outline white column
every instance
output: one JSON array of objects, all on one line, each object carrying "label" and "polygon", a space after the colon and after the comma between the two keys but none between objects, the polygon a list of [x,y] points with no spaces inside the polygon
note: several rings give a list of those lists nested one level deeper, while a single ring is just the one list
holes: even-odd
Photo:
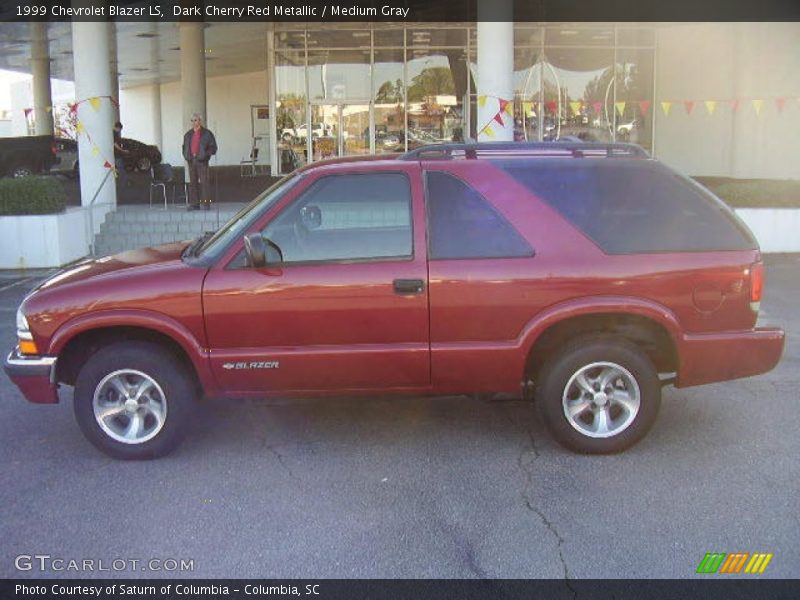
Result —
[{"label": "white column", "polygon": [[[181,22],[178,24],[180,35],[181,75],[182,109],[182,131],[187,131],[190,126],[190,118],[193,113],[198,112],[204,119],[204,126],[208,127],[208,116],[206,112],[206,80],[205,67],[204,24],[200,22]],[[187,167],[184,171],[186,181],[188,182],[189,170]]]},{"label": "white column", "polygon": [[161,85],[159,81],[155,81],[151,88],[151,109],[153,133],[153,143],[163,152],[163,139],[162,116],[161,89]]},{"label": "white column", "polygon": [[[78,105],[77,118],[82,130],[78,135],[81,199],[82,205],[88,206],[96,196],[95,204],[104,203],[116,204],[116,180],[104,163],[114,164],[112,125],[113,106],[109,98],[112,94],[109,66],[109,22],[82,22],[77,20],[72,22],[72,37],[76,101]],[[99,98],[97,110],[93,107],[90,98]]]},{"label": "white column", "polygon": [[[477,45],[477,83],[478,105],[477,125],[479,142],[506,141],[513,141],[513,59],[514,55],[513,38],[513,0],[478,0]],[[502,124],[495,118],[499,113]]]},{"label": "white column", "polygon": [[50,73],[50,64],[49,45],[46,22],[31,22],[31,59],[35,129],[36,135],[52,135],[54,131],[52,112],[52,103]]},{"label": "white column", "polygon": [[115,123],[120,120],[119,99],[120,98],[119,89],[118,54],[116,28],[115,24],[111,22],[108,27],[109,35],[109,66],[112,95],[116,102],[112,107],[112,116],[111,127]]}]

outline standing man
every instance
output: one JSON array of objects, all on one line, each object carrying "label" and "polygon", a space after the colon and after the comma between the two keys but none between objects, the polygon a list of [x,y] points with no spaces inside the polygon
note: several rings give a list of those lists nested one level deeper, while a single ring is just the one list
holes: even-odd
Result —
[{"label": "standing man", "polygon": [[[189,174],[189,202],[188,210],[198,210],[202,204],[205,210],[210,210],[211,198],[209,184],[209,160],[217,151],[216,141],[213,133],[202,125],[202,118],[198,113],[194,113],[191,118],[192,128],[185,133],[183,143],[183,155],[188,164]],[[198,184],[200,189],[198,194]]]},{"label": "standing man", "polygon": [[114,124],[113,131],[113,147],[115,162],[115,168],[117,172],[117,180],[120,185],[126,187],[130,186],[132,182],[128,179],[124,158],[125,156],[131,153],[123,147],[121,135],[123,125],[119,121]]}]

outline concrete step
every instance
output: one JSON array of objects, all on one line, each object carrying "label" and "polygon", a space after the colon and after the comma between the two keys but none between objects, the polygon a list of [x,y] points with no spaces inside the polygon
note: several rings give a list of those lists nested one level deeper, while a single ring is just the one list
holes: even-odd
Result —
[{"label": "concrete step", "polygon": [[208,231],[215,231],[226,222],[241,208],[244,204],[227,204],[213,207],[211,211],[186,211],[184,206],[170,207],[166,210],[157,207],[141,206],[122,206],[107,215],[106,220],[101,224],[99,233],[95,238],[95,254],[99,256],[117,253],[142,247],[164,244],[179,241],[193,239]]}]

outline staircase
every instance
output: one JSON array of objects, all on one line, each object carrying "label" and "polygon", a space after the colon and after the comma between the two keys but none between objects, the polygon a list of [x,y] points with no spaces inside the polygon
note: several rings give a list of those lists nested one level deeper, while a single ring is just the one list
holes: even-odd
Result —
[{"label": "staircase", "polygon": [[209,211],[187,211],[183,205],[171,206],[166,210],[162,207],[143,205],[118,206],[116,211],[109,213],[95,238],[95,256],[104,256],[138,248],[197,238],[207,231],[215,231],[243,207],[244,203],[214,203]]}]

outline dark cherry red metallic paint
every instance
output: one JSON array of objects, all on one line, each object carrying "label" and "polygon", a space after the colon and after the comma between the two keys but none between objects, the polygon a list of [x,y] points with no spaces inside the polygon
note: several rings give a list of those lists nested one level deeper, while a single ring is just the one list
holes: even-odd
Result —
[{"label": "dark cherry red metallic paint", "polygon": [[[319,394],[400,391],[426,393],[489,391],[519,392],[527,355],[538,337],[550,326],[574,316],[601,313],[635,314],[653,320],[667,330],[680,357],[676,385],[686,386],[752,375],[770,370],[779,360],[783,345],[783,331],[754,329],[756,314],[750,309],[749,268],[760,259],[758,251],[608,256],[542,201],[486,161],[418,161],[374,160],[363,162],[337,161],[306,170],[304,179],[250,230],[256,232],[319,177],[337,172],[376,171],[405,172],[410,179],[413,198],[413,258],[402,260],[290,266],[265,269],[229,269],[228,264],[242,249],[241,241],[210,269],[187,265],[180,258],[181,244],[134,251],[88,263],[29,297],[23,305],[35,340],[46,355],[57,356],[73,336],[92,329],[116,326],[135,326],[156,330],[174,339],[188,355],[207,394],[213,396],[266,396],[272,394]],[[469,182],[515,225],[536,251],[531,258],[428,261],[423,178],[424,170],[446,171]],[[30,401],[53,402],[55,396],[45,383],[16,381]],[[422,294],[397,295],[392,286],[394,279],[420,279],[427,282]],[[278,369],[225,369],[227,363],[277,360]]]}]

